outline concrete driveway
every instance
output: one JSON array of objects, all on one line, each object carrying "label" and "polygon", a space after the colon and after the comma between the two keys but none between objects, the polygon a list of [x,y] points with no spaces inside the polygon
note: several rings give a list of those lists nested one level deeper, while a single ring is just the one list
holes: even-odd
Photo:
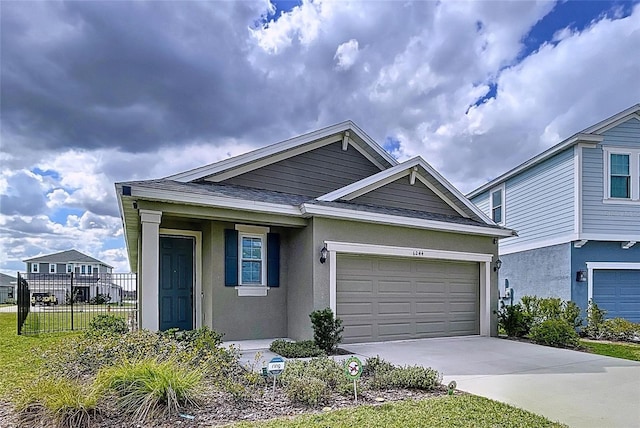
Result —
[{"label": "concrete driveway", "polygon": [[362,344],[340,345],[345,349],[365,357],[380,355],[383,359],[398,365],[418,365],[431,367],[443,374],[445,384],[456,379],[458,389],[513,405],[575,427],[618,427],[625,428],[640,427],[640,363],[631,361],[495,338],[477,337],[463,337]]}]

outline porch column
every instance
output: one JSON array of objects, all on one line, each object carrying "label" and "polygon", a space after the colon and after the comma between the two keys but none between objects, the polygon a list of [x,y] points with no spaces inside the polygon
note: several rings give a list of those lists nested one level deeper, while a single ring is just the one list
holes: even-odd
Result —
[{"label": "porch column", "polygon": [[139,270],[141,274],[140,283],[140,306],[141,315],[140,324],[142,328],[154,331],[159,331],[159,228],[162,212],[149,210],[139,209],[141,225],[141,242],[139,258],[140,262]]}]

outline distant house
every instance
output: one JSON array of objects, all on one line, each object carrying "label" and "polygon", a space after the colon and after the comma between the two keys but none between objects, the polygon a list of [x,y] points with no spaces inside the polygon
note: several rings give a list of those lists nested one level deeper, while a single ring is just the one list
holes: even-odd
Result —
[{"label": "distant house", "polygon": [[309,315],[314,309],[331,308],[344,322],[344,342],[360,342],[463,335],[496,335],[497,276],[493,268],[499,238],[513,235],[511,231],[493,222],[420,157],[399,163],[350,120],[241,155],[163,179],[115,183],[132,271],[139,273],[141,327],[159,331],[171,328],[191,329],[205,325],[225,334],[225,339],[243,339],[288,337],[299,339],[312,337]]},{"label": "distant house", "polygon": [[584,309],[590,299],[608,311],[608,317],[623,317],[640,323],[640,103],[572,136],[468,194],[469,198],[498,224],[517,230],[518,236],[500,240],[499,249],[502,266],[499,273],[501,287],[509,286],[518,298],[524,295],[553,296],[575,301]]},{"label": "distant house", "polygon": [[111,275],[113,271],[113,267],[99,260],[73,249],[65,251],[24,260],[26,264],[26,275],[31,293],[51,293],[57,297],[58,302],[62,303],[70,299],[72,285],[75,302],[88,302],[93,298],[99,295],[109,296],[111,304],[121,302],[122,298],[122,287],[117,284],[111,282]]},{"label": "distant house", "polygon": [[8,299],[14,299],[15,297],[16,278],[9,275],[4,274],[0,273],[0,304],[6,303]]}]

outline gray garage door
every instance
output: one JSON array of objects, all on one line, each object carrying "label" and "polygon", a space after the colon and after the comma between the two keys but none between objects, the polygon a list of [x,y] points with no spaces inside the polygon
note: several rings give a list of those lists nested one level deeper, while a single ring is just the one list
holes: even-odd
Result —
[{"label": "gray garage door", "polygon": [[337,255],[336,315],[344,321],[343,342],[348,343],[479,334],[479,263],[455,262],[348,255]]},{"label": "gray garage door", "polygon": [[598,307],[607,311],[606,317],[609,318],[621,317],[633,322],[640,322],[640,270],[594,270],[593,300],[598,306]]}]

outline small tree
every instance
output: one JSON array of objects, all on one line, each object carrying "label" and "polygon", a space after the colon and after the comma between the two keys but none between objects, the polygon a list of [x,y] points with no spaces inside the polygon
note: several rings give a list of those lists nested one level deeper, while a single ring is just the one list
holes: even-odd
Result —
[{"label": "small tree", "polygon": [[313,311],[310,316],[314,332],[314,340],[317,346],[328,354],[334,353],[342,339],[341,333],[343,333],[342,320],[335,318],[331,308],[325,308],[327,309]]}]

